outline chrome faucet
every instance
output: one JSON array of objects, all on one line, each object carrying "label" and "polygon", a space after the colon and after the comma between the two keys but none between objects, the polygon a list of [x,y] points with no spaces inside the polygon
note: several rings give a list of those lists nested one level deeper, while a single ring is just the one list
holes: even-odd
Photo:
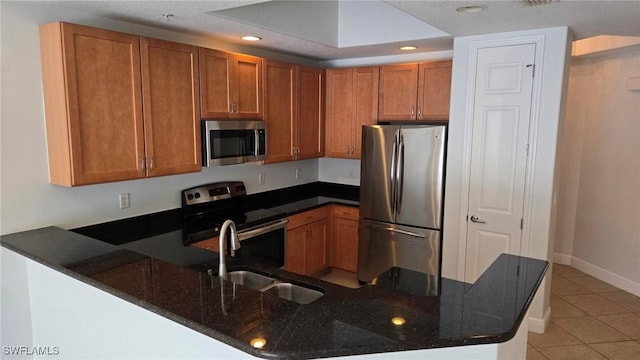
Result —
[{"label": "chrome faucet", "polygon": [[225,257],[225,244],[226,232],[229,227],[231,234],[231,250],[238,250],[240,247],[240,242],[239,242],[234,222],[231,220],[226,220],[222,225],[220,230],[219,239],[219,277],[226,280],[227,278],[227,273]]}]

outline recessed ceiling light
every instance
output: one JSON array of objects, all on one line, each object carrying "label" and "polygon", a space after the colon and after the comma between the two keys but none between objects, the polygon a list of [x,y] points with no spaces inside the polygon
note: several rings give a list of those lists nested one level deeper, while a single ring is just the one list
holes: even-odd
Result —
[{"label": "recessed ceiling light", "polygon": [[258,41],[262,39],[261,37],[250,35],[246,35],[248,36],[243,36],[240,38],[246,41]]},{"label": "recessed ceiling light", "polygon": [[418,48],[415,46],[404,46],[400,47],[400,50],[407,51],[417,50],[416,49]]},{"label": "recessed ceiling light", "polygon": [[486,10],[488,6],[480,5],[473,5],[469,6],[466,6],[460,7],[455,10],[458,12],[471,14],[469,13],[478,13]]}]

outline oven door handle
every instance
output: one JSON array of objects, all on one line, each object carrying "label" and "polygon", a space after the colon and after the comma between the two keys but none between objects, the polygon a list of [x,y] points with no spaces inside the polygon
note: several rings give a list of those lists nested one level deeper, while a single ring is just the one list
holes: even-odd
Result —
[{"label": "oven door handle", "polygon": [[241,241],[258,236],[262,235],[269,232],[280,229],[285,227],[289,220],[285,218],[265,225],[261,225],[250,229],[246,229],[237,233],[238,239]]}]

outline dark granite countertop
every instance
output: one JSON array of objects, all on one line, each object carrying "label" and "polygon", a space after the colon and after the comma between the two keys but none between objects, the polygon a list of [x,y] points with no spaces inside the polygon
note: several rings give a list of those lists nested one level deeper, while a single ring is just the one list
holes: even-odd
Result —
[{"label": "dark granite countertop", "polygon": [[360,203],[357,201],[345,200],[340,198],[321,196],[313,197],[269,208],[269,209],[283,212],[288,215],[292,215],[309,210],[320,207],[332,204],[337,204],[349,206],[353,206],[357,207]]},{"label": "dark granite countertop", "polygon": [[[229,259],[229,270],[249,269],[285,281],[322,291],[324,295],[310,304],[302,305],[207,275],[207,269],[217,269],[217,254],[204,250],[183,246],[181,231],[173,228],[172,221],[164,221],[161,232],[149,235],[148,231],[136,230],[148,237],[115,242],[117,246],[77,233],[51,227],[2,236],[0,240],[2,246],[216,339],[256,356],[268,358],[314,358],[504,342],[512,338],[518,329],[548,266],[545,261],[502,254],[474,285],[448,279],[442,279],[440,296],[424,296],[427,281],[424,275],[400,268],[393,268],[379,276],[375,284],[353,289],[257,264],[242,263]],[[324,196],[312,196],[301,199],[289,198],[290,203],[268,204],[289,214],[336,202],[353,205],[355,200],[342,197]],[[107,238],[122,238],[122,230],[112,224],[104,227]],[[266,346],[259,351],[248,344],[256,337],[267,339]],[[158,221],[142,216],[137,222],[153,229]],[[404,318],[404,324],[399,326],[392,324],[391,318]],[[97,228],[87,227],[86,232],[98,232]],[[136,221],[131,220],[126,226],[132,226]]]}]

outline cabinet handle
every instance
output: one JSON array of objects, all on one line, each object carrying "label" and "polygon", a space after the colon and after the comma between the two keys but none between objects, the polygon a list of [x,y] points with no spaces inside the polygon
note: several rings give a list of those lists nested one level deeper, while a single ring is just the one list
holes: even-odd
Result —
[{"label": "cabinet handle", "polygon": [[229,112],[232,113],[234,112],[234,104],[233,102],[229,104]]},{"label": "cabinet handle", "polygon": [[152,157],[151,156],[150,161],[149,170],[153,170],[154,168],[154,158]]},{"label": "cabinet handle", "polygon": [[144,172],[146,168],[146,162],[144,157],[140,159],[140,171]]},{"label": "cabinet handle", "polygon": [[411,111],[411,116],[413,117],[415,113],[415,107],[412,106]]},{"label": "cabinet handle", "polygon": [[421,115],[421,107],[418,107],[418,111],[417,116],[420,117],[421,117],[422,113]]},{"label": "cabinet handle", "polygon": [[234,104],[234,108],[235,108],[234,112],[237,114],[239,111],[239,106],[237,102],[235,103]]}]

